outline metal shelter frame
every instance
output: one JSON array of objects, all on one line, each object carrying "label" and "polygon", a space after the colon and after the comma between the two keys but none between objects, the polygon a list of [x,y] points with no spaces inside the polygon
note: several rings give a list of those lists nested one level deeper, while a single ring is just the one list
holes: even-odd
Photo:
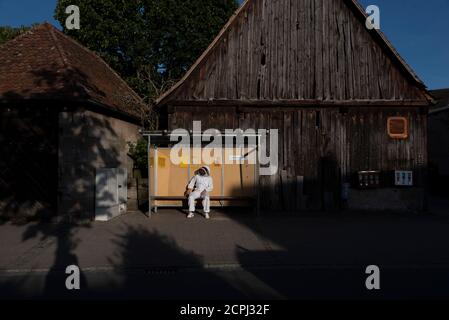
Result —
[{"label": "metal shelter frame", "polygon": [[[168,131],[146,131],[140,130],[141,135],[147,138],[148,142],[147,148],[148,162],[148,218],[151,218],[153,212],[157,212],[158,207],[153,204],[153,200],[156,201],[155,197],[151,193],[151,184],[154,183],[155,188],[157,184],[157,166],[154,166],[154,181],[151,181],[151,167],[149,162],[152,145],[154,145],[155,155],[155,159],[157,156],[157,150],[161,142],[153,138],[168,139],[172,133]],[[255,155],[256,162],[254,166],[255,188],[256,192],[255,201],[255,207],[256,215],[259,216],[260,212],[260,176],[259,171],[260,171],[258,154],[260,149],[260,134],[249,134],[242,132],[241,135],[245,138],[256,138],[256,143],[255,147],[256,157]],[[209,138],[213,135],[202,132],[193,132],[191,129],[185,136],[201,138],[200,141],[202,141],[203,136],[207,136]],[[225,138],[226,143],[226,137],[230,137],[234,138],[240,135],[237,133],[224,133],[220,132],[220,135]],[[223,197],[219,197],[223,201],[241,200],[239,197]],[[175,136],[180,137],[184,136],[176,132]],[[224,170],[224,166],[222,166],[222,171]],[[214,199],[218,197],[210,197]],[[222,178],[222,185],[224,183]]]}]

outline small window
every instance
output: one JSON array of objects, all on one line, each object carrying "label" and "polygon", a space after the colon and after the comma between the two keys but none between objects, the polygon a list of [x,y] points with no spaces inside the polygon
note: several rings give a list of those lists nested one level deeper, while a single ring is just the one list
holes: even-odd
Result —
[{"label": "small window", "polygon": [[390,138],[397,139],[407,139],[409,134],[408,131],[408,122],[407,118],[403,117],[389,117],[387,126],[388,128],[388,134]]}]

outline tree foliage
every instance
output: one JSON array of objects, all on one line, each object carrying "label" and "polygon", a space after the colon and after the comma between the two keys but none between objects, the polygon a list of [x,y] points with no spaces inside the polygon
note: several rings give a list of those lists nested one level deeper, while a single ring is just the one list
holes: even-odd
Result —
[{"label": "tree foliage", "polygon": [[32,27],[23,26],[15,28],[15,27],[4,26],[0,26],[0,45],[6,42],[27,31]]},{"label": "tree foliage", "polygon": [[[237,8],[236,0],[58,0],[55,12],[55,17],[63,27],[63,31],[97,53],[108,63],[144,98],[149,102],[179,79],[207,46]],[[65,12],[65,8],[70,5],[77,5],[80,9],[80,30],[65,30],[65,19],[69,16]]]},{"label": "tree foliage", "polygon": [[128,153],[134,161],[136,167],[140,169],[146,171],[144,170],[148,168],[148,140],[144,139],[140,139],[135,143],[128,143],[129,147],[129,151]]}]

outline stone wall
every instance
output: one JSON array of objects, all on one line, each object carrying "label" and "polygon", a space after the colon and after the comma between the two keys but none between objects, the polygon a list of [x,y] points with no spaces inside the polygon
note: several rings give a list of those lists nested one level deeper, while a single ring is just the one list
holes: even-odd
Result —
[{"label": "stone wall", "polygon": [[59,150],[58,159],[59,165],[58,169],[59,175],[58,209],[59,215],[68,215],[72,217],[93,219],[95,215],[95,179],[96,169],[103,168],[127,168],[130,174],[132,170],[132,161],[127,154],[128,150],[128,142],[136,142],[139,138],[139,126],[129,122],[87,110],[79,110],[74,112],[67,111],[59,113]]}]

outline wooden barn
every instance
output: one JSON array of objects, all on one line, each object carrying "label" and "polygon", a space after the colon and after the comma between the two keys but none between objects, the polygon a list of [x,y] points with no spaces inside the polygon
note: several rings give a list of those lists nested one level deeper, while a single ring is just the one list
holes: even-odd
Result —
[{"label": "wooden barn", "polygon": [[0,46],[0,218],[51,216],[57,215],[93,219],[104,206],[103,214],[118,208],[125,213],[127,198],[127,181],[125,173],[131,171],[133,163],[127,153],[129,142],[135,142],[139,137],[140,115],[136,107],[142,103],[138,95],[99,57],[46,22]]},{"label": "wooden barn", "polygon": [[369,210],[419,211],[425,208],[427,152],[427,113],[432,100],[425,86],[379,30],[367,30],[366,15],[356,0],[246,0],[207,49],[179,82],[156,101],[161,115],[161,129],[172,130],[179,128],[192,129],[193,121],[202,121],[202,128],[231,129],[279,129],[279,170],[274,176],[260,176],[260,206],[267,211],[297,213],[302,211],[351,209]]}]

